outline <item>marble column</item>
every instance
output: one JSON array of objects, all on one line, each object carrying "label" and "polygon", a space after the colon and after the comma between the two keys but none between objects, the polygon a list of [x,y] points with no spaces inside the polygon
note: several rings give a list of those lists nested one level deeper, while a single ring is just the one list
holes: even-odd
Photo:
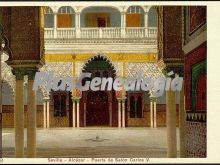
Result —
[{"label": "marble column", "polygon": [[126,23],[126,12],[121,12],[121,37],[124,38],[125,38],[126,32],[125,33]]},{"label": "marble column", "polygon": [[23,158],[24,156],[24,102],[23,98],[24,88],[24,75],[21,70],[14,69],[13,72],[16,78],[15,93],[15,98],[14,115],[14,119],[15,137],[15,157],[18,158]]},{"label": "marble column", "polygon": [[118,102],[118,127],[121,128],[121,99],[117,98]]},{"label": "marble column", "polygon": [[175,92],[169,90],[167,91],[166,92],[166,118],[167,136],[167,157],[170,158],[176,158],[177,156],[177,146],[176,129],[176,105],[175,96]]},{"label": "marble column", "polygon": [[46,111],[47,113],[47,105],[46,100],[43,99],[43,128],[44,128],[48,127],[46,126],[47,124],[46,120],[47,122],[47,120],[46,116],[47,117]]},{"label": "marble column", "polygon": [[54,38],[57,38],[57,13],[54,13]]},{"label": "marble column", "polygon": [[158,127],[157,126],[157,116],[156,103],[156,98],[154,98],[153,106],[154,114],[154,128]]},{"label": "marble column", "polygon": [[150,98],[150,127],[153,128],[153,100],[154,99]]},{"label": "marble column", "polygon": [[80,22],[80,12],[76,12],[75,15],[75,24],[76,34],[76,38],[80,38],[80,25],[81,27]]},{"label": "marble column", "polygon": [[36,110],[37,112],[36,103],[36,92],[33,90],[34,78],[36,71],[32,71],[28,72],[28,113],[27,117],[28,121],[27,126],[27,156],[28,158],[32,158],[36,157],[36,129],[37,125],[36,118]]},{"label": "marble column", "polygon": [[180,158],[186,158],[186,116],[185,105],[184,88],[184,84],[183,87],[180,93],[179,94],[179,133],[180,149]]},{"label": "marble column", "polygon": [[148,37],[148,12],[145,12],[144,15],[144,21],[145,33],[145,37]]},{"label": "marble column", "polygon": [[72,106],[73,110],[72,108],[73,113],[72,111],[72,118],[73,126],[75,129],[76,125],[76,107],[75,100],[76,99],[72,98],[73,108]]},{"label": "marble column", "polygon": [[125,119],[126,121],[125,117],[126,119],[125,110],[125,102],[126,98],[123,98],[122,101],[122,127],[125,128]]},{"label": "marble column", "polygon": [[47,128],[50,128],[50,100],[49,95],[47,99],[46,99],[47,113]]},{"label": "marble column", "polygon": [[81,127],[80,126],[80,109],[79,108],[80,98],[77,98],[76,100],[77,114],[77,128]]}]

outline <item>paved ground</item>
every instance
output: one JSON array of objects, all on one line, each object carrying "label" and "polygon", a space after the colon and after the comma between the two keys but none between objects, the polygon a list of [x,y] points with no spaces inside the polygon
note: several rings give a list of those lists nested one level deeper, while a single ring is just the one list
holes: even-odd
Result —
[{"label": "paved ground", "polygon": [[[131,128],[121,129],[115,128],[90,127],[86,128],[79,128],[81,129],[74,128],[65,128],[43,129],[37,129],[37,157],[144,157],[151,158],[166,157],[166,128],[159,128],[155,129],[147,128]],[[3,157],[14,157],[14,129],[3,129]],[[177,130],[177,143],[179,147],[178,134],[178,128]],[[25,131],[25,149],[26,147],[26,129]]]}]

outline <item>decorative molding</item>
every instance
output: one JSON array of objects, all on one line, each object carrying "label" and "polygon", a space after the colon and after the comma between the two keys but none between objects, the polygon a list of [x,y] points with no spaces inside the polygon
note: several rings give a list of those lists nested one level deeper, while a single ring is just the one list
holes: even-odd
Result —
[{"label": "decorative molding", "polygon": [[197,112],[199,113],[186,113],[186,119],[187,121],[200,122],[206,122],[207,118],[207,116],[206,112],[199,112],[201,113]]},{"label": "decorative molding", "polygon": [[13,68],[18,68],[16,67],[21,68],[23,67],[24,68],[39,68],[43,66],[44,64],[44,62],[40,60],[10,60],[10,57],[8,61],[6,61],[7,64]]},{"label": "decorative molding", "polygon": [[[114,62],[114,61],[131,62],[156,62],[157,60],[157,54],[155,53],[104,53],[104,55]],[[70,62],[83,61],[83,62],[87,61],[91,58],[95,56],[100,53],[90,53],[86,54],[49,54],[45,55],[45,61],[48,62]]]},{"label": "decorative molding", "polygon": [[183,50],[185,54],[187,54],[196,48],[203,43],[207,41],[207,32],[206,30],[204,31],[196,37],[190,41],[185,45],[183,46]]}]

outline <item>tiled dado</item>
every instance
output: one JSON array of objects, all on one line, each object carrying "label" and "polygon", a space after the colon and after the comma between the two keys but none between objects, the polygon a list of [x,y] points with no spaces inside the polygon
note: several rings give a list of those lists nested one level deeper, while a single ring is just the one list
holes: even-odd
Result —
[{"label": "tiled dado", "polygon": [[[2,122],[2,123],[3,128],[13,128],[14,126],[14,106],[12,105],[3,105]],[[50,112],[50,127],[69,127],[69,114],[67,110],[67,116],[63,117],[54,117],[52,109],[52,107],[51,105]],[[37,127],[43,127],[43,105],[37,105]],[[27,125],[27,107],[25,104],[24,109],[24,126],[26,129]]]},{"label": "tiled dado", "polygon": [[[137,126],[142,127],[150,127],[150,106],[148,103],[145,107],[144,114],[144,118],[129,118],[129,114],[128,113],[127,126],[129,127],[133,127]],[[12,105],[4,105],[3,108],[3,116],[2,120],[3,128],[13,128],[14,126],[14,106]],[[51,104],[50,109],[50,127],[69,127],[69,111],[67,111],[67,116],[63,117],[54,117],[52,109],[54,108]],[[164,104],[157,104],[157,127],[165,127],[166,125],[166,105]],[[43,105],[37,105],[37,127],[43,127]],[[24,113],[24,127],[27,127],[27,107],[25,104],[24,108],[25,112]],[[179,124],[179,114],[178,105],[176,105],[176,126],[180,125]]]},{"label": "tiled dado", "polygon": [[187,140],[186,144],[187,152],[187,157],[193,158],[194,157],[206,157],[207,155],[207,126],[206,122],[197,122],[187,121],[186,124],[187,134],[186,132]]},{"label": "tiled dado", "polygon": [[[150,127],[150,105],[148,104],[146,104],[145,107],[143,118],[129,118],[129,113],[128,116],[128,124],[126,125],[133,127],[140,126],[146,127]],[[157,122],[157,127],[165,127],[166,125],[166,105],[164,104],[157,104],[157,114],[156,118]],[[179,124],[179,105],[176,105],[176,125],[178,128]]]}]

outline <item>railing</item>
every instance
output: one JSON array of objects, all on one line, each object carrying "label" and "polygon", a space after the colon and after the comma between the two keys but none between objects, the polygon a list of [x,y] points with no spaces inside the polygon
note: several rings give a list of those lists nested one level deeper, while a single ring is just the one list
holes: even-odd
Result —
[{"label": "railing", "polygon": [[102,37],[105,38],[120,38],[121,36],[121,29],[119,28],[102,28]]},{"label": "railing", "polygon": [[78,29],[72,28],[58,28],[54,29],[52,28],[45,28],[45,39],[52,39],[61,38],[66,39],[71,38],[69,39],[76,38],[156,38],[157,36],[157,28],[153,28],[135,27],[128,27],[124,28],[116,27],[111,27],[109,28],[82,28]]},{"label": "railing", "polygon": [[125,35],[126,33],[126,37],[131,38],[143,38],[145,35],[145,28],[133,28],[135,27],[131,28],[130,27],[125,29],[126,31]]},{"label": "railing", "polygon": [[54,29],[52,28],[45,28],[44,31],[44,37],[47,38],[54,38]]},{"label": "railing", "polygon": [[99,38],[99,28],[80,28],[80,38]]},{"label": "railing", "polygon": [[57,38],[75,38],[76,37],[76,33],[75,29],[69,28],[59,28],[55,29],[57,30],[56,34],[57,32]]}]

